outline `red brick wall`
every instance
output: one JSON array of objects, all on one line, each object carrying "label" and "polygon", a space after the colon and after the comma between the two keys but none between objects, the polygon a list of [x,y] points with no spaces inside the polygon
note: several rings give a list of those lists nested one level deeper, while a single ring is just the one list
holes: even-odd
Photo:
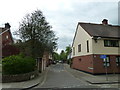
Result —
[{"label": "red brick wall", "polygon": [[[7,56],[19,54],[19,49],[14,46],[12,46],[13,42],[13,40],[10,30],[9,30],[5,32],[4,31],[8,29],[3,29],[4,34],[3,32],[2,37],[2,57],[7,57]],[[6,38],[6,36],[7,36],[7,37]],[[1,53],[0,52],[0,54],[1,54]]]},{"label": "red brick wall", "polygon": [[92,55],[88,55],[86,56],[82,56],[74,57],[72,60],[72,66],[70,67],[77,69],[88,72],[93,73],[93,69],[89,69],[92,68],[93,68],[93,56]]},{"label": "red brick wall", "polygon": [[[103,59],[100,58],[100,55],[94,55],[94,73],[105,73],[106,71],[106,70],[103,64]],[[109,55],[110,57],[110,65],[107,69],[107,72],[110,73],[120,73],[118,70],[120,69],[120,66],[119,68],[116,64],[116,56],[118,55]]]},{"label": "red brick wall", "polygon": [[[13,43],[13,41],[10,31],[8,31],[2,34],[2,47],[6,46],[4,45],[9,45]],[[5,37],[8,36],[8,39]]]},{"label": "red brick wall", "polygon": [[2,57],[8,57],[6,56],[16,55],[20,53],[20,52],[19,48],[16,47],[12,45],[7,45],[3,47],[2,50]]},{"label": "red brick wall", "polygon": [[[100,55],[88,55],[84,56],[79,56],[75,57],[72,59],[72,63],[71,67],[76,69],[84,71],[95,74],[101,74],[106,72],[106,70],[103,64],[103,59],[100,58]],[[116,56],[118,55],[109,55],[110,57],[110,65],[107,69],[108,73],[120,73],[120,65],[119,68],[116,64]],[[94,67],[93,68],[93,69],[90,68]]]}]

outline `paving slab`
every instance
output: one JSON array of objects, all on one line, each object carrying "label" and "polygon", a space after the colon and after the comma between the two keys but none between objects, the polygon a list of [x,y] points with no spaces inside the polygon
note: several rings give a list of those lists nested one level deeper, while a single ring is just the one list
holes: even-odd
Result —
[{"label": "paving slab", "polygon": [[83,79],[87,82],[91,83],[92,84],[109,84],[120,83],[120,74],[109,74],[108,73],[107,78],[106,80],[106,75],[94,75],[87,73],[77,70],[70,68],[71,67],[67,64],[65,64],[65,66],[66,70],[70,72],[76,76],[78,78]]}]

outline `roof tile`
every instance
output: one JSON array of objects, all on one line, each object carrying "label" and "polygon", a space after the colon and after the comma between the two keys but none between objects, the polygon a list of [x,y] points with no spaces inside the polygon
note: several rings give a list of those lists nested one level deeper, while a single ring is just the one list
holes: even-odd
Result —
[{"label": "roof tile", "polygon": [[85,23],[80,23],[79,21],[80,26],[91,36],[97,36],[111,38],[120,38],[120,26],[107,25],[99,24]]}]

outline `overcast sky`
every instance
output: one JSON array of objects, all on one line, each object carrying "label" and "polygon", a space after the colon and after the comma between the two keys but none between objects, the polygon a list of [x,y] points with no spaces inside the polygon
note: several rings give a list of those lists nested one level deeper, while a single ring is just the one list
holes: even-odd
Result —
[{"label": "overcast sky", "polygon": [[76,27],[78,22],[85,22],[96,23],[100,24],[103,19],[108,19],[108,22],[111,24],[118,24],[118,1],[120,0],[3,0],[1,1],[0,9],[1,13],[0,14],[0,27],[4,27],[4,23],[9,22],[11,26],[11,29],[12,33],[17,30],[18,30],[19,26],[19,24],[25,15],[29,13],[32,13],[33,11],[38,9],[42,11],[47,20],[53,28],[51,29],[54,30],[57,37],[59,37],[58,42],[58,52],[59,52],[67,46],[72,44],[72,41],[75,33]]}]

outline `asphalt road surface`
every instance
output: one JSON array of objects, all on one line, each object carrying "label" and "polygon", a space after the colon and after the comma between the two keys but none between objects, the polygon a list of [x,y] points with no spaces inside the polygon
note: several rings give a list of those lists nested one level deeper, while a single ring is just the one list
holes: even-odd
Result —
[{"label": "asphalt road surface", "polygon": [[63,64],[54,64],[56,65],[51,65],[49,71],[48,71],[44,80],[41,84],[36,87],[33,88],[100,88],[98,86],[94,86],[88,83],[83,80],[81,80],[77,78],[76,78],[66,70]]}]

